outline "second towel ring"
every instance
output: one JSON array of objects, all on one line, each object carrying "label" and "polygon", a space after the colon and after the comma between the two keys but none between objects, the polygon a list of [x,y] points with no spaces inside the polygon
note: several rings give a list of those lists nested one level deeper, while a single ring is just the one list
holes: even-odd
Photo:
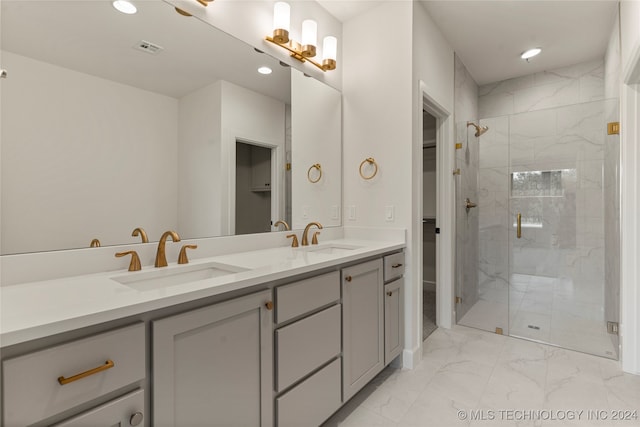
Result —
[{"label": "second towel ring", "polygon": [[[316,163],[311,166],[308,170],[307,175],[308,179],[311,183],[315,183],[319,182],[322,177],[322,171],[320,163]],[[313,169],[317,169],[318,173],[318,177],[314,180],[311,176],[311,173]]]},{"label": "second towel ring", "polygon": [[[369,180],[376,176],[376,175],[378,171],[378,165],[374,158],[370,157],[367,158],[361,162],[359,169],[359,173],[362,178],[366,180]],[[364,175],[363,170],[363,166],[367,163],[374,166],[374,170],[372,174],[368,176]]]}]

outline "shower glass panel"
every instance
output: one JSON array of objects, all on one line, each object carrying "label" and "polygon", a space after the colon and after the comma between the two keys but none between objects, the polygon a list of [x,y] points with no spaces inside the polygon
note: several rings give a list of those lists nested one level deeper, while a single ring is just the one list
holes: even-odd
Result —
[{"label": "shower glass panel", "polygon": [[[618,322],[620,293],[619,282],[619,135],[607,135],[607,122],[618,122],[618,100],[612,99],[595,101],[480,120],[476,125],[489,128],[479,138],[475,137],[476,128],[463,123],[456,124],[456,139],[464,145],[456,151],[456,166],[461,172],[456,178],[457,241],[456,246],[456,319],[459,324],[537,341],[611,358],[618,358],[618,336],[607,332],[607,322]],[[467,198],[478,207],[466,209]]]},{"label": "shower glass panel", "polygon": [[[508,245],[507,208],[508,202],[506,178],[508,171],[508,120],[504,118],[479,121],[479,126],[488,126],[489,130],[479,137],[475,136],[477,130],[475,126],[460,122],[456,127],[457,135],[463,135],[463,148],[456,150],[457,167],[461,170],[457,182],[457,245],[458,251],[457,258],[459,262],[456,312],[457,322],[462,325],[474,327],[493,332],[508,334],[509,328]],[[467,199],[478,206],[467,208]]]},{"label": "shower glass panel", "polygon": [[606,357],[617,357],[616,347],[607,331],[605,312],[605,195],[603,181],[608,118],[617,115],[617,100],[592,102],[512,115],[510,119],[509,142],[509,168],[507,176],[509,208],[508,231],[510,297],[509,312],[510,335],[535,340]]}]

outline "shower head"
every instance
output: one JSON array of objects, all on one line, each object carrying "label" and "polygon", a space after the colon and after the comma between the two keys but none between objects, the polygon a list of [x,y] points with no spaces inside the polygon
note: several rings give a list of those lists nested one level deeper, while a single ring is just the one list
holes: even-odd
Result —
[{"label": "shower head", "polygon": [[478,137],[480,136],[489,130],[488,126],[479,126],[472,122],[468,122],[466,127],[473,126],[476,130],[475,136]]}]

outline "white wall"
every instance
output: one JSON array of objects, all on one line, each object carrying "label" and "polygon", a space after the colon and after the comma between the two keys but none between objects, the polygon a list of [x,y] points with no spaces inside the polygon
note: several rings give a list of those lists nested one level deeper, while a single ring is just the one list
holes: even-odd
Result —
[{"label": "white wall", "polygon": [[[341,225],[342,185],[342,160],[341,156],[342,138],[341,128],[342,114],[340,92],[314,79],[306,77],[300,71],[292,70],[291,80],[292,84],[291,135],[294,147],[292,151],[292,180],[291,185],[292,199],[296,201],[292,208],[292,228],[303,228],[311,221],[318,221],[324,226],[337,226]],[[322,175],[317,183],[310,182],[307,175],[309,168],[316,163],[321,165]],[[319,176],[314,168],[310,174],[313,181]]]},{"label": "white wall", "polygon": [[[383,2],[376,7],[344,23],[344,72],[343,79],[344,137],[344,176],[345,226],[402,227],[408,229],[406,257],[405,342],[404,365],[410,368],[420,360],[421,273],[422,207],[421,203],[422,179],[422,96],[420,92],[420,80],[438,104],[453,111],[453,51],[441,35],[423,7],[413,2]],[[374,157],[379,165],[379,173],[371,180],[363,180],[358,173],[359,164],[367,157]],[[394,218],[391,222],[385,219],[385,206],[393,206]],[[349,219],[350,207],[355,207],[355,219]],[[393,37],[389,37],[384,28],[393,28]],[[409,50],[397,46],[412,46]],[[452,131],[450,124],[445,125]]]},{"label": "white wall", "polygon": [[[441,229],[436,238],[438,247],[436,272],[437,292],[437,325],[444,327],[451,327],[453,320],[454,254],[455,226],[454,195],[454,180],[451,172],[454,167],[454,117],[454,51],[441,33],[421,2],[413,2],[413,38],[412,57],[413,61],[412,96],[412,159],[414,172],[421,170],[422,131],[422,113],[424,97],[428,97],[430,104],[438,110],[438,163],[437,226]],[[406,294],[410,299],[411,309],[404,311],[411,313],[412,328],[408,331],[411,345],[411,359],[405,352],[405,361],[409,364],[421,358],[422,333],[421,328],[422,304],[420,280],[422,217],[420,198],[422,190],[421,173],[412,172],[412,211],[408,241],[411,246],[412,258],[410,265],[413,285]],[[409,323],[407,318],[404,325]]]},{"label": "white wall", "polygon": [[219,81],[184,97],[180,101],[179,140],[179,228],[184,238],[234,234],[235,186],[235,154],[236,140],[266,146],[276,150],[272,187],[272,211],[284,212],[284,200],[282,195],[284,184],[284,166],[285,104],[279,101],[224,81]]},{"label": "white wall", "polygon": [[[158,237],[164,230],[177,226],[177,172],[177,101],[171,98],[48,64],[8,52],[2,52],[3,67],[11,70],[11,78],[3,80],[2,109],[2,253],[51,250],[63,247],[88,247],[91,240],[96,237],[106,246],[126,241],[134,227],[144,227],[150,237]],[[140,238],[129,237],[133,243]]]},{"label": "white wall", "polygon": [[167,0],[206,22],[239,39],[268,53],[276,58],[293,66],[336,88],[341,89],[342,85],[342,24],[315,1],[299,0],[289,0],[291,7],[291,23],[290,38],[300,41],[301,29],[301,24],[304,19],[313,18],[318,24],[318,46],[316,59],[321,63],[322,53],[322,41],[325,36],[332,35],[338,37],[338,54],[336,70],[330,71],[325,73],[310,64],[304,64],[291,58],[286,50],[265,41],[267,35],[272,35],[273,27],[273,6],[276,1],[252,0],[217,0],[211,3],[206,8],[191,0]]}]

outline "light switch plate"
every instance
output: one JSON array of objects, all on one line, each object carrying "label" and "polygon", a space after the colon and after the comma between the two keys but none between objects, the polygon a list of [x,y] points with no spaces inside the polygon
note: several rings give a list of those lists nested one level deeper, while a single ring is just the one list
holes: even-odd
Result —
[{"label": "light switch plate", "polygon": [[336,205],[332,205],[331,208],[331,219],[336,220],[340,219],[339,218],[339,207]]},{"label": "light switch plate", "polygon": [[392,205],[388,205],[390,206],[385,206],[385,219],[387,222],[391,222],[394,221],[394,206]]},{"label": "light switch plate", "polygon": [[303,208],[302,216],[304,219],[308,219],[309,217],[309,206],[305,205]]},{"label": "light switch plate", "polygon": [[356,206],[354,205],[350,205],[348,208],[348,219],[354,221],[352,220],[356,220]]}]

